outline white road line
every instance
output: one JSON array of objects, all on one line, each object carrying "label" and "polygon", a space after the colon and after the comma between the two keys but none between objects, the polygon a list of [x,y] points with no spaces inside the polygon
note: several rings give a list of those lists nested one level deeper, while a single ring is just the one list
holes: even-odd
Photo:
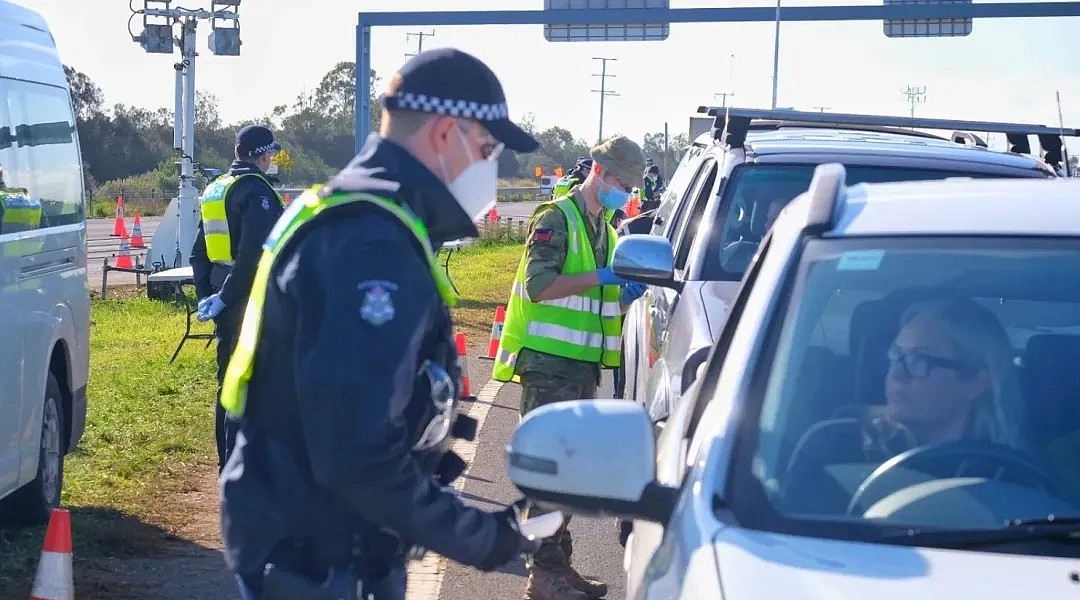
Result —
[{"label": "white road line", "polygon": [[[422,560],[410,562],[408,569],[408,586],[406,600],[438,600],[446,567],[445,559],[429,551]],[[489,411],[504,383],[490,379],[481,389],[477,395],[477,401],[471,405],[467,414],[477,420],[477,433],[473,441],[455,440],[451,447],[469,466],[465,473],[470,472],[485,421]],[[451,485],[461,493],[467,480],[463,475]]]}]

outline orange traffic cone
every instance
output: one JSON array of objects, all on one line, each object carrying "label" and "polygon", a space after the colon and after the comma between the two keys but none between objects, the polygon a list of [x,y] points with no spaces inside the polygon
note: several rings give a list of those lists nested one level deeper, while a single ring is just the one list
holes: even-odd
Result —
[{"label": "orange traffic cone", "polygon": [[286,193],[284,198],[284,202],[286,206],[288,206],[292,204],[293,198],[291,194],[292,193]]},{"label": "orange traffic cone", "polygon": [[122,232],[126,232],[126,227],[124,223],[124,199],[121,193],[118,197],[116,207],[114,223],[114,230],[111,236],[114,237],[121,237]]},{"label": "orange traffic cone", "polygon": [[480,356],[481,359],[490,360],[494,360],[497,354],[505,319],[505,306],[497,306],[496,313],[491,332],[487,354],[486,356]]},{"label": "orange traffic cone", "polygon": [[131,247],[126,231],[122,231],[122,233],[119,248],[119,254],[116,260],[114,267],[130,269],[134,268],[130,251]]},{"label": "orange traffic cone", "polygon": [[34,600],[74,600],[73,582],[71,525],[69,512],[64,509],[54,509],[51,513],[44,540],[42,553],[37,568],[30,598]]},{"label": "orange traffic cone", "polygon": [[461,370],[462,388],[461,393],[462,396],[471,396],[471,384],[468,371],[467,354],[467,348],[466,337],[464,333],[457,333],[455,336],[455,341],[458,357],[459,367]]},{"label": "orange traffic cone", "polygon": [[494,205],[489,211],[487,215],[488,221],[492,223],[496,223],[499,218],[499,214],[496,207],[495,209]]},{"label": "orange traffic cone", "polygon": [[142,233],[140,212],[135,212],[134,220],[131,238],[131,248],[142,249],[146,248]]}]

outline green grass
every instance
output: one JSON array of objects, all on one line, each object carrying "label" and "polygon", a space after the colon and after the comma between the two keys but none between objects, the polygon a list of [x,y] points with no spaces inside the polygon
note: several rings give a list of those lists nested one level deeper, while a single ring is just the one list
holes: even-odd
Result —
[{"label": "green grass", "polygon": [[453,313],[457,330],[465,332],[473,351],[486,350],[496,306],[506,304],[524,246],[520,243],[495,242],[485,240],[455,253],[450,262],[450,274],[460,293],[461,299]]},{"label": "green grass", "polygon": [[[91,314],[91,359],[86,430],[79,446],[68,456],[65,471],[63,506],[72,512],[77,589],[94,589],[96,569],[85,563],[101,556],[151,556],[158,553],[162,542],[173,539],[173,531],[188,516],[166,497],[190,487],[193,479],[204,475],[216,464],[212,416],[215,386],[213,347],[205,351],[198,341],[189,341],[175,363],[167,363],[183,331],[184,315],[177,306],[142,299],[94,301]],[[43,527],[0,530],[0,598],[25,597],[40,550]]]},{"label": "green grass", "polygon": [[[103,598],[122,598],[123,582],[94,560],[104,556],[154,556],[167,552],[165,542],[175,542],[183,536],[183,526],[194,518],[191,505],[178,500],[197,481],[215,473],[216,458],[212,418],[216,386],[214,348],[204,349],[205,342],[189,340],[173,365],[167,363],[184,330],[184,311],[177,306],[135,297],[130,289],[126,299],[94,300],[91,311],[91,358],[87,428],[79,446],[67,457],[63,506],[72,511],[76,582],[79,597],[87,597],[86,590],[98,590]],[[458,330],[466,332],[473,352],[486,348],[495,307],[506,302],[523,246],[519,243],[484,240],[453,254],[449,271],[463,298],[453,312]],[[0,529],[0,598],[27,598],[43,535],[43,527]],[[110,298],[125,294],[110,289]],[[200,331],[210,331],[209,325],[197,325]]]}]

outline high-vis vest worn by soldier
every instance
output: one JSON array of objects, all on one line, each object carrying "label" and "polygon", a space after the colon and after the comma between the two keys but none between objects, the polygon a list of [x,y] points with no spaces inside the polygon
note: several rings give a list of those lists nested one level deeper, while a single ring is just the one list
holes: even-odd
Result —
[{"label": "high-vis vest worn by soldier", "polygon": [[580,181],[571,175],[566,175],[558,180],[552,190],[552,199],[558,199],[570,195],[572,188],[580,183]]},{"label": "high-vis vest worn by soldier", "polygon": [[[535,302],[528,298],[525,282],[527,257],[522,256],[512,289],[501,339],[493,370],[493,379],[500,381],[518,381],[515,370],[519,352],[524,348],[612,368],[621,367],[621,347],[622,317],[620,303],[621,286],[616,285],[598,286],[568,297]],[[567,275],[590,272],[597,268],[593,246],[590,242],[584,219],[572,197],[567,196],[554,201],[546,210],[562,210],[568,223],[567,256],[561,273]],[[612,261],[617,234],[610,224],[605,224],[608,238],[608,264]]]},{"label": "high-vis vest worn by soldier", "polygon": [[236,348],[230,359],[223,382],[221,404],[232,416],[239,417],[243,415],[246,407],[248,383],[253,375],[255,354],[259,343],[265,298],[275,260],[297,230],[326,210],[356,202],[369,202],[385,210],[402,222],[419,242],[424,251],[439,294],[448,306],[454,306],[458,298],[449,279],[437,262],[426,227],[422,221],[409,210],[389,200],[368,194],[343,192],[321,197],[317,187],[309,190],[291,203],[268,237],[255,274]]},{"label": "high-vis vest worn by soldier", "polygon": [[[256,173],[246,173],[238,176],[226,175],[217,178],[208,185],[200,198],[200,210],[203,223],[207,255],[211,262],[232,266],[233,261],[231,241],[226,209],[226,199],[232,186],[244,177],[257,177],[266,182],[268,187],[272,189],[272,185],[263,175]],[[284,199],[275,191],[275,197],[280,204],[284,205]]]},{"label": "high-vis vest worn by soldier", "polygon": [[[41,204],[22,189],[0,190],[0,233],[5,234],[33,231],[41,228],[42,210]],[[4,244],[4,256],[9,257],[25,256],[35,254],[41,251],[44,245],[44,238],[37,237],[13,240]]]}]

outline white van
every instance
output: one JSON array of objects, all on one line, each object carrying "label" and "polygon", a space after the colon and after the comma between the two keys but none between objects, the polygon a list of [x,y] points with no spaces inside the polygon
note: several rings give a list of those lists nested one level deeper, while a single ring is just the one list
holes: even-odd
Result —
[{"label": "white van", "polygon": [[89,356],[89,288],[86,265],[86,227],[82,163],[68,83],[47,24],[39,14],[5,0],[0,0],[0,500],[0,513],[8,520],[42,523],[60,502],[65,454],[77,444],[84,430]]}]

